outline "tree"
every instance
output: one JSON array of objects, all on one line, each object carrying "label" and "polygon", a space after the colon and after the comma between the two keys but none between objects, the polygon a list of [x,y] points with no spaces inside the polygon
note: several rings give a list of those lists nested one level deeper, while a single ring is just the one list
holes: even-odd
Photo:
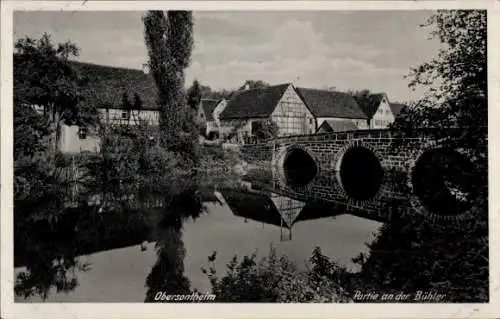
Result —
[{"label": "tree", "polygon": [[203,124],[198,118],[199,114],[199,108],[201,101],[202,95],[202,91],[200,83],[195,79],[193,83],[189,89],[187,95],[187,101],[188,107],[186,110],[186,116],[183,125],[185,132],[191,132],[194,136],[192,137],[197,137],[199,132],[204,132],[206,128]]},{"label": "tree", "polygon": [[14,104],[36,106],[43,108],[43,113],[49,120],[50,129],[54,135],[54,149],[57,150],[61,132],[61,124],[78,125],[84,127],[97,125],[97,111],[95,107],[84,103],[79,90],[84,83],[83,79],[71,65],[69,58],[78,56],[79,50],[76,45],[70,42],[53,44],[49,35],[45,33],[39,40],[27,37],[19,40],[15,43],[14,66]]},{"label": "tree", "polygon": [[348,94],[352,95],[354,99],[355,99],[357,103],[363,110],[365,112],[369,114],[373,114],[375,113],[380,102],[380,98],[379,94],[375,94],[371,92],[367,89],[362,89],[364,90],[352,91],[353,90],[348,91]]},{"label": "tree", "polygon": [[[39,41],[29,38],[19,40],[16,44],[16,52],[14,56],[14,231],[16,245],[14,258],[16,262],[26,266],[26,270],[18,274],[15,285],[15,294],[28,297],[38,293],[45,301],[52,286],[59,291],[69,291],[75,288],[77,281],[74,275],[75,268],[86,269],[76,259],[73,240],[78,233],[75,226],[67,221],[70,215],[65,207],[68,198],[67,190],[68,180],[64,176],[65,168],[58,163],[59,156],[55,156],[59,139],[61,124],[75,124],[85,127],[96,124],[96,110],[81,104],[82,100],[79,94],[79,88],[83,81],[68,61],[68,57],[77,54],[76,46],[68,42],[54,47],[48,35],[44,35]],[[36,111],[35,106],[41,107],[42,112]],[[53,245],[60,241],[62,245]]]},{"label": "tree", "polygon": [[258,81],[252,80],[246,80],[244,84],[237,90],[239,91],[247,89],[251,89],[264,88],[270,86],[269,84],[261,80],[256,80]]},{"label": "tree", "polygon": [[390,223],[384,224],[381,228],[373,242],[369,244],[370,252],[366,258],[362,256],[353,261],[362,266],[361,272],[352,275],[351,288],[382,293],[415,292],[419,290],[446,293],[445,302],[487,302],[489,286],[488,255],[488,228],[482,226],[487,220],[487,214],[477,217],[481,220],[457,225],[442,225],[420,218],[396,218]]},{"label": "tree", "polygon": [[[418,128],[430,127],[436,130],[439,136],[452,137],[442,146],[454,149],[459,148],[471,150],[471,158],[476,166],[477,177],[470,182],[479,195],[472,204],[477,213],[472,220],[442,225],[419,218],[401,219],[393,214],[396,218],[389,224],[383,226],[376,240],[370,246],[371,250],[369,258],[361,262],[363,268],[359,275],[359,285],[363,284],[364,289],[386,292],[428,290],[446,291],[448,302],[484,302],[488,300],[489,281],[488,258],[488,202],[487,136],[487,100],[486,11],[476,10],[442,10],[432,15],[425,26],[434,28],[430,35],[438,38],[444,46],[436,58],[410,71],[410,88],[421,86],[429,88],[425,96],[409,108],[403,116],[397,119],[392,127],[407,135],[414,134]],[[401,252],[408,252],[412,257],[401,258]]]},{"label": "tree", "polygon": [[486,10],[441,10],[431,16],[423,27],[432,27],[431,37],[439,40],[444,45],[437,57],[432,60],[412,69],[408,76],[411,80],[409,87],[413,89],[419,86],[427,87],[428,91],[411,109],[406,116],[395,122],[394,128],[404,128],[408,131],[420,127],[459,127],[461,132],[458,137],[459,143],[465,146],[486,145],[487,127],[487,25]]},{"label": "tree", "polygon": [[487,35],[487,19],[485,10],[442,10],[432,15],[424,26],[432,28],[431,37],[438,39],[443,45],[436,58],[417,67],[412,69],[408,76],[411,80],[409,84],[410,89],[420,86],[427,88],[425,96],[419,100],[400,117],[395,121],[393,128],[410,135],[418,128],[431,126],[439,137],[451,137],[442,145],[453,149],[461,148],[468,152],[473,163],[476,167],[477,177],[474,184],[487,203],[488,187],[486,181],[488,177],[487,142]]},{"label": "tree", "polygon": [[228,89],[212,90],[209,86],[201,85],[200,84],[201,94],[203,98],[218,99],[229,99],[236,93],[243,90],[248,89],[265,88],[271,85],[261,80],[246,80],[244,84],[236,89]]},{"label": "tree", "polygon": [[46,182],[54,171],[53,162],[48,160],[47,147],[50,136],[50,132],[47,119],[42,115],[37,112],[30,106],[21,104],[14,104],[14,195],[15,200],[29,200],[37,203],[39,199],[43,198],[45,193],[51,188],[46,186]]},{"label": "tree", "polygon": [[279,127],[277,125],[274,121],[256,121],[258,122],[253,122],[252,132],[252,136],[253,135],[259,139],[268,139],[273,138],[278,136]]},{"label": "tree", "polygon": [[139,93],[134,93],[134,101],[133,106],[134,104],[134,109],[138,110],[142,109],[143,105],[143,103],[139,95],[137,94]]},{"label": "tree", "polygon": [[142,100],[138,94],[139,93],[135,92],[134,95],[133,109],[137,111],[138,120],[140,120],[139,117],[139,113],[143,106],[143,104]]},{"label": "tree", "polygon": [[158,101],[160,113],[160,117],[161,139],[164,146],[178,142],[179,138],[179,132],[186,102],[183,88],[184,84],[184,70],[189,65],[193,42],[193,38],[192,34],[193,30],[192,13],[187,11],[168,11],[166,15],[161,11],[148,11],[143,20],[145,31],[145,39],[148,50],[149,60],[149,65],[156,83],[159,92]]},{"label": "tree", "polygon": [[195,79],[190,89],[188,90],[187,103],[193,110],[197,110],[202,97],[202,91],[200,83],[196,80]]},{"label": "tree", "polygon": [[131,123],[130,122],[131,113],[133,106],[129,99],[129,97],[127,91],[124,90],[122,94],[122,105],[121,105],[124,111],[125,110],[127,113],[127,124]]}]

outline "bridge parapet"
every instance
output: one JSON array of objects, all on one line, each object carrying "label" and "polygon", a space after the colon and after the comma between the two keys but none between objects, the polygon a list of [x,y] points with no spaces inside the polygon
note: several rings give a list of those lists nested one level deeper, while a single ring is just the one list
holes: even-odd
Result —
[{"label": "bridge parapet", "polygon": [[300,135],[282,136],[271,139],[265,140],[266,143],[269,142],[283,143],[285,141],[295,142],[312,141],[350,140],[361,138],[387,138],[391,139],[400,138],[413,138],[429,140],[432,139],[440,139],[463,133],[463,129],[457,128],[424,128],[415,130],[407,134],[397,130],[385,129],[358,130],[339,132],[333,132],[316,134]]}]

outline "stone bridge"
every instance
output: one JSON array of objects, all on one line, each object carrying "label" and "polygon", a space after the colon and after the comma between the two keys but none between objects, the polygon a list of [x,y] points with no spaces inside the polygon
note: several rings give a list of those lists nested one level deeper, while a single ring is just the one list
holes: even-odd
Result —
[{"label": "stone bridge", "polygon": [[280,188],[302,196],[313,196],[342,203],[356,207],[371,207],[380,214],[386,214],[380,210],[387,210],[387,203],[396,201],[402,202],[414,212],[447,220],[456,218],[461,219],[472,215],[473,203],[476,197],[474,183],[477,176],[474,164],[471,158],[472,150],[454,147],[450,141],[458,130],[444,136],[440,131],[422,130],[409,137],[394,131],[384,130],[366,130],[359,131],[280,137],[257,145],[245,146],[244,150],[251,160],[265,161],[272,168],[274,184]]}]

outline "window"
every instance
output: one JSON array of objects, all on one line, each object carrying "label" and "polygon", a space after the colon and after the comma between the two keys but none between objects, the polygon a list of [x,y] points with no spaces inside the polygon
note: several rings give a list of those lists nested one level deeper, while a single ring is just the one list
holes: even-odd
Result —
[{"label": "window", "polygon": [[122,112],[121,115],[122,120],[123,119],[127,119],[128,117],[128,113],[126,112]]},{"label": "window", "polygon": [[87,135],[87,128],[85,127],[79,127],[78,131],[78,135],[80,140],[86,139]]},{"label": "window", "polygon": [[313,119],[311,118],[309,118],[309,124],[312,125],[313,123]]}]

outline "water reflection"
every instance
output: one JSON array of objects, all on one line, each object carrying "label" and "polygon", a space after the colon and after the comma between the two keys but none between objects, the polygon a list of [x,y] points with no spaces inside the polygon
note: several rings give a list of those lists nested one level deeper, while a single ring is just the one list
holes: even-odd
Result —
[{"label": "water reflection", "polygon": [[266,190],[265,185],[258,186],[249,182],[243,182],[244,189],[237,190],[231,189],[220,190],[220,192],[224,200],[235,216],[243,217],[245,220],[250,219],[255,221],[273,225],[280,227],[282,240],[286,240],[284,232],[288,233],[288,240],[292,240],[292,234],[291,230],[296,223],[340,215],[346,212],[345,208],[339,205],[335,206],[330,204],[311,201],[307,202],[285,196],[270,188]]},{"label": "water reflection", "polygon": [[185,219],[189,218],[197,219],[204,210],[202,203],[202,197],[199,192],[195,187],[191,186],[178,194],[167,199],[162,215],[155,232],[153,236],[156,241],[155,247],[157,254],[157,260],[146,279],[146,285],[148,288],[146,295],[146,301],[149,302],[155,301],[155,297],[158,292],[169,294],[190,294],[190,285],[189,280],[184,274],[184,266],[185,250],[182,238],[182,224]]},{"label": "water reflection", "polygon": [[[485,272],[476,274],[471,265],[487,268],[487,245],[480,247],[473,241],[465,238],[488,236],[484,228],[440,228],[423,220],[406,220],[400,212],[406,208],[403,197],[396,192],[383,194],[376,200],[354,205],[343,199],[336,178],[322,175],[317,177],[303,189],[284,185],[274,179],[262,178],[258,180],[248,175],[244,180],[230,186],[192,180],[174,187],[161,197],[152,201],[161,205],[131,205],[126,209],[101,212],[92,206],[84,205],[64,211],[58,221],[49,225],[32,224],[32,228],[16,229],[16,266],[25,266],[16,268],[18,301],[36,301],[42,299],[49,301],[128,302],[151,302],[159,291],[172,294],[189,293],[195,289],[202,292],[211,291],[210,282],[200,269],[213,251],[217,251],[216,267],[223,271],[234,255],[267,255],[270,244],[305,271],[313,248],[320,247],[323,253],[348,269],[351,273],[348,289],[363,287],[388,291],[447,288],[467,278],[475,282],[484,279]],[[139,244],[145,240],[150,242],[146,251],[141,251]],[[483,293],[485,288],[476,285],[470,292]],[[455,256],[446,255],[451,249]]]}]

